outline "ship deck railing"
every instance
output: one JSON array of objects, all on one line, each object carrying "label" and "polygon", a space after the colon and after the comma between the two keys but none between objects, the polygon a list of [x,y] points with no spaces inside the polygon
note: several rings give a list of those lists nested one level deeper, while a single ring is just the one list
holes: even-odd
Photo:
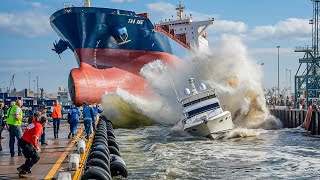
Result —
[{"label": "ship deck railing", "polygon": [[154,26],[156,30],[164,34],[172,39],[187,49],[191,50],[190,49],[190,47],[185,44],[178,39],[176,37],[162,29],[162,28],[158,26]]}]

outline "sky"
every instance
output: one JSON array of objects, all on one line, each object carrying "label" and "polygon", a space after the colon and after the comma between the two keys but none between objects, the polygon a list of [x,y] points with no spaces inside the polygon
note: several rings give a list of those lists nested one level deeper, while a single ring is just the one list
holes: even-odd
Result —
[{"label": "sky", "polygon": [[[277,85],[277,66],[278,50],[275,46],[280,46],[279,52],[280,66],[280,87],[289,86],[289,73],[291,69],[291,83],[294,87],[293,75],[297,72],[299,65],[299,60],[304,54],[294,52],[295,47],[310,45],[312,28],[308,21],[312,18],[312,2],[305,0],[270,0],[266,1],[242,0],[183,0],[182,3],[186,6],[185,14],[192,14],[195,20],[205,20],[209,18],[215,18],[214,24],[207,29],[207,33],[210,46],[214,47],[221,37],[227,35],[239,37],[247,49],[250,56],[258,62],[263,62],[263,87],[267,89]],[[38,77],[39,88],[44,88],[45,92],[52,93],[57,92],[59,87],[67,87],[68,76],[71,69],[78,67],[72,51],[68,50],[61,54],[61,59],[52,50],[53,42],[60,39],[50,26],[49,17],[56,11],[70,3],[75,6],[81,6],[85,0],[2,0],[0,8],[0,88],[6,88],[10,86],[10,80],[14,74],[15,87],[19,90],[25,88],[36,89],[36,77]],[[179,0],[161,0],[157,1],[141,0],[91,0],[91,6],[113,8],[117,8],[134,11],[137,13],[148,12],[152,22],[157,23],[161,20],[167,19],[176,14],[175,7]]]}]

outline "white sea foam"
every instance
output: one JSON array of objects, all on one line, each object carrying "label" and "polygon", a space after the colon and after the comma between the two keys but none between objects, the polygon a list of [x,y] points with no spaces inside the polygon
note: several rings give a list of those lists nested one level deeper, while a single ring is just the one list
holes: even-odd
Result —
[{"label": "white sea foam", "polygon": [[[261,80],[262,74],[261,67],[248,55],[246,47],[242,43],[239,38],[231,36],[223,36],[219,44],[220,46],[215,48],[210,52],[198,54],[187,58],[185,63],[181,63],[174,67],[170,67],[161,60],[156,60],[145,65],[141,70],[141,74],[149,84],[155,95],[153,100],[133,96],[129,93],[119,89],[116,94],[123,100],[129,104],[137,111],[148,117],[153,123],[172,124],[176,124],[180,121],[181,113],[181,109],[177,99],[182,98],[184,89],[189,86],[188,79],[193,76],[197,81],[197,86],[200,82],[204,82],[209,86],[215,89],[223,106],[232,113],[235,126],[241,128],[254,128],[273,129],[281,127],[280,121],[270,114],[265,104],[265,100]],[[171,130],[176,131],[183,128],[179,124]],[[178,93],[178,98],[175,93],[172,79]]]}]

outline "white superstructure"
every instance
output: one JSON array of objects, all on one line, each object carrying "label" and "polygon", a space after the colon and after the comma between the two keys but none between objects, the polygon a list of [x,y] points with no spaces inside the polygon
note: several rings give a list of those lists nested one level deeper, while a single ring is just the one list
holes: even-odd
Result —
[{"label": "white superstructure", "polygon": [[177,20],[170,19],[163,21],[155,25],[157,26],[164,30],[178,39],[189,47],[193,50],[200,51],[209,49],[208,48],[208,42],[206,38],[206,33],[205,31],[208,27],[209,26],[213,24],[214,18],[208,19],[210,20],[200,21],[193,21],[192,14],[188,17],[183,18],[183,10],[185,7],[180,3],[175,10],[177,10],[178,18]]}]

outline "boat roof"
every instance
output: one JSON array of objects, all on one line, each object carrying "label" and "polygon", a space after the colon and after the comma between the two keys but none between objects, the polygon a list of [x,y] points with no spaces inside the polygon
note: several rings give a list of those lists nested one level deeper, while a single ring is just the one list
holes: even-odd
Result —
[{"label": "boat roof", "polygon": [[186,104],[193,104],[193,102],[201,99],[208,99],[206,98],[207,96],[209,100],[210,98],[214,98],[216,97],[215,90],[213,89],[209,89],[211,90],[207,90],[201,91],[196,94],[191,95],[181,100],[180,101],[181,105],[185,107],[185,106],[189,106]]}]

